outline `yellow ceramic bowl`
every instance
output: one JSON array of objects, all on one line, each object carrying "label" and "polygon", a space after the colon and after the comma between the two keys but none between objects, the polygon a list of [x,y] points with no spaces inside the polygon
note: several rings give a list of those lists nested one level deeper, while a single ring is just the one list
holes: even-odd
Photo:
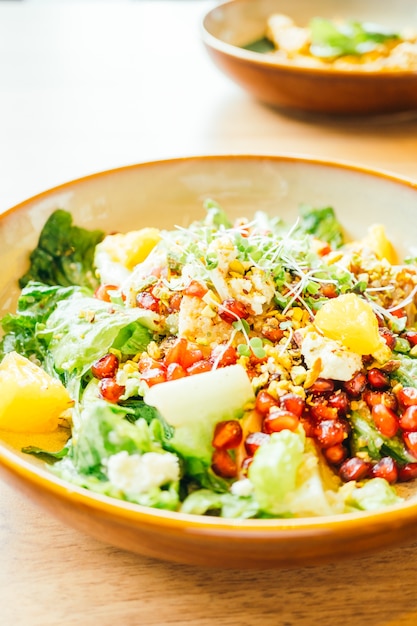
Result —
[{"label": "yellow ceramic bowl", "polygon": [[282,13],[292,17],[297,25],[306,26],[312,17],[323,17],[329,19],[352,19],[377,23],[395,31],[408,26],[417,29],[417,10],[414,0],[402,0],[398,2],[386,0],[317,0],[233,0],[220,5],[209,11],[203,22],[203,41],[213,61],[223,72],[251,94],[265,103],[295,110],[327,114],[355,115],[380,114],[417,110],[417,71],[388,71],[336,70],[331,68],[307,68],[278,62],[274,56],[245,50],[241,47],[264,37],[267,18],[274,13]]},{"label": "yellow ceramic bowl", "polygon": [[[109,231],[122,231],[145,226],[171,227],[175,224],[184,225],[203,215],[202,202],[207,196],[217,200],[231,216],[250,215],[259,208],[292,220],[301,202],[318,206],[332,205],[349,234],[354,237],[361,237],[369,224],[382,221],[397,249],[404,251],[417,241],[417,184],[385,174],[345,165],[292,157],[234,156],[211,156],[180,159],[141,164],[101,173],[65,184],[28,200],[0,217],[0,263],[2,270],[0,297],[1,314],[13,308],[18,291],[15,279],[26,269],[29,251],[35,246],[40,229],[49,214],[59,206],[72,212],[76,224],[92,228],[99,227]],[[415,538],[417,519],[417,486],[410,485],[408,498],[401,504],[377,513],[360,513],[321,518],[241,521],[181,514],[145,508],[99,495],[66,483],[52,475],[40,461],[18,452],[21,445],[42,443],[30,436],[17,438],[0,432],[0,470],[3,477],[64,522],[110,544],[142,554],[184,563],[237,568],[296,566],[332,560],[365,553]]]}]

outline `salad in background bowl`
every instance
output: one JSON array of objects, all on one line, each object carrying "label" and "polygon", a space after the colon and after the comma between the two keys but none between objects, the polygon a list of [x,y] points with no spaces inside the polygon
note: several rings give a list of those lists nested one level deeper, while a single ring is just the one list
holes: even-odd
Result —
[{"label": "salad in background bowl", "polygon": [[202,38],[208,52],[215,64],[227,75],[256,98],[268,104],[290,110],[336,115],[364,115],[411,111],[417,109],[416,90],[416,45],[417,17],[414,3],[410,0],[400,3],[373,0],[365,3],[354,0],[339,2],[324,0],[313,3],[303,0],[292,1],[268,0],[235,0],[218,5],[209,11],[203,20]]},{"label": "salad in background bowl", "polygon": [[[228,565],[267,566],[312,562],[385,545],[387,525],[395,523],[390,542],[409,538],[417,511],[413,493],[417,464],[415,410],[415,297],[417,281],[410,224],[417,196],[414,184],[347,166],[285,157],[203,157],[140,165],[81,179],[28,201],[2,217],[1,238],[25,243],[1,248],[18,269],[4,284],[0,379],[2,387],[0,465],[19,486],[67,521],[123,548],[184,562],[221,564],[225,553]],[[114,523],[127,532],[112,532]]]}]

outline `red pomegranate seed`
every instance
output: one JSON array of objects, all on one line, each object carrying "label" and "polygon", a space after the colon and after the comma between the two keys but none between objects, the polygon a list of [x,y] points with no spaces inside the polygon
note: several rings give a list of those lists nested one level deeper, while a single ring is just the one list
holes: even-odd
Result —
[{"label": "red pomegranate seed", "polygon": [[334,390],[334,382],[331,380],[319,378],[309,387],[309,392],[315,395],[319,395],[324,393],[333,392]]},{"label": "red pomegranate seed", "polygon": [[360,396],[366,388],[367,380],[366,375],[362,372],[358,372],[352,379],[343,383],[343,386],[346,392],[352,397],[356,398]]},{"label": "red pomegranate seed", "polygon": [[101,397],[109,402],[114,403],[118,402],[125,391],[125,387],[117,384],[114,378],[104,378],[99,381],[98,387]]},{"label": "red pomegranate seed", "polygon": [[166,379],[167,381],[176,380],[184,377],[187,376],[187,373],[182,366],[177,363],[172,363],[168,365],[166,372]]},{"label": "red pomegranate seed", "polygon": [[368,382],[373,389],[380,390],[384,390],[388,388],[390,383],[390,379],[386,373],[377,368],[371,368],[367,373]]},{"label": "red pomegranate seed", "polygon": [[397,400],[395,396],[392,392],[388,391],[380,391],[366,390],[364,393],[363,398],[370,409],[377,404],[382,404],[395,411],[397,410],[398,404]]},{"label": "red pomegranate seed", "polygon": [[91,369],[93,376],[98,379],[111,378],[115,376],[119,366],[119,360],[116,355],[112,353],[109,353],[94,362]]},{"label": "red pomegranate seed", "polygon": [[324,402],[317,402],[310,405],[310,413],[313,418],[318,421],[325,420],[336,420],[338,417],[338,412],[336,408],[330,406]]},{"label": "red pomegranate seed", "polygon": [[295,431],[299,424],[299,418],[294,414],[284,410],[275,408],[270,411],[270,412],[265,418],[263,424],[263,428],[266,433],[270,434],[274,432],[278,432],[285,430]]},{"label": "red pomegranate seed", "polygon": [[374,421],[375,425],[381,434],[387,437],[394,437],[397,432],[399,428],[398,418],[394,412],[383,404],[378,404],[372,407],[372,417]]},{"label": "red pomegranate seed", "polygon": [[385,342],[388,347],[392,350],[394,349],[396,342],[396,337],[393,332],[389,329],[385,327],[380,327],[379,329],[379,333],[382,338]]},{"label": "red pomegranate seed", "polygon": [[215,449],[212,458],[212,462],[211,466],[214,472],[219,476],[226,478],[232,478],[236,476],[238,472],[237,464],[233,458],[229,454],[227,450],[221,449]]},{"label": "red pomegranate seed", "polygon": [[195,280],[192,280],[188,286],[182,291],[185,295],[197,297],[201,299],[208,292],[208,288],[204,285]]},{"label": "red pomegranate seed", "polygon": [[294,414],[300,418],[306,406],[305,400],[300,396],[294,393],[287,393],[280,397],[280,407]]},{"label": "red pomegranate seed", "polygon": [[263,432],[254,432],[249,434],[246,438],[245,443],[245,448],[248,454],[252,457],[255,453],[259,447],[268,441],[270,437],[269,435]]},{"label": "red pomegranate seed", "polygon": [[136,305],[140,308],[153,311],[158,313],[160,309],[159,300],[149,292],[145,291],[137,294],[136,299]]},{"label": "red pomegranate seed", "polygon": [[397,465],[391,457],[384,457],[374,465],[370,468],[369,475],[374,478],[376,477],[385,479],[388,482],[392,484],[398,481],[398,472]]},{"label": "red pomegranate seed", "polygon": [[407,482],[416,478],[417,478],[417,463],[408,463],[398,469],[398,479],[403,482]]},{"label": "red pomegranate seed", "polygon": [[261,390],[256,397],[255,409],[262,415],[267,415],[270,409],[274,407],[278,407],[278,403],[276,399],[265,390]]},{"label": "red pomegranate seed", "polygon": [[317,440],[322,448],[327,448],[334,446],[343,442],[345,438],[345,428],[340,422],[334,419],[329,420],[323,420],[319,422],[315,428],[315,436]]},{"label": "red pomegranate seed", "polygon": [[245,319],[249,317],[249,312],[246,306],[241,302],[237,300],[233,299],[228,299],[223,301],[219,309],[218,313],[222,320],[230,324],[232,324],[240,319]]},{"label": "red pomegranate seed", "polygon": [[95,297],[100,300],[107,302],[111,302],[110,292],[115,291],[119,289],[117,286],[109,284],[103,284],[98,287],[94,293],[94,297]]},{"label": "red pomegranate seed", "polygon": [[221,422],[216,425],[212,442],[213,447],[217,449],[232,449],[237,447],[242,442],[242,429],[240,423],[236,420],[229,420]]},{"label": "red pomegranate seed", "polygon": [[349,401],[346,393],[342,391],[338,390],[338,391],[327,398],[328,405],[332,408],[336,409],[339,415],[345,415],[349,408]]},{"label": "red pomegranate seed", "polygon": [[409,432],[404,432],[403,435],[403,439],[406,446],[409,451],[413,456],[417,458],[417,432],[411,431]]},{"label": "red pomegranate seed", "polygon": [[145,381],[149,386],[153,386],[153,385],[162,383],[166,381],[166,369],[159,367],[155,367],[144,371],[141,375],[141,379]]},{"label": "red pomegranate seed", "polygon": [[399,419],[399,424],[402,429],[406,431],[417,431],[417,406],[413,405],[415,406],[410,406],[406,408],[406,410],[402,414]]},{"label": "red pomegranate seed", "polygon": [[412,346],[413,346],[417,345],[417,331],[406,331],[402,336],[408,340],[411,345]]},{"label": "red pomegranate seed", "polygon": [[417,405],[417,388],[411,387],[404,387],[398,391],[397,396],[401,404],[406,407],[413,406]]},{"label": "red pomegranate seed", "polygon": [[323,454],[329,463],[335,465],[339,465],[345,459],[347,455],[347,451],[345,447],[340,443],[324,449]]},{"label": "red pomegranate seed", "polygon": [[348,482],[354,480],[360,480],[365,477],[368,473],[370,466],[371,465],[358,457],[353,457],[343,462],[339,469],[339,474],[343,481]]}]

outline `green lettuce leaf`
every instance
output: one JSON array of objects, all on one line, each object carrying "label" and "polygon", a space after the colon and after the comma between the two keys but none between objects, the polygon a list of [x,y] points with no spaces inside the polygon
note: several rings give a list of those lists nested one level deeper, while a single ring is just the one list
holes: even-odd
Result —
[{"label": "green lettuce leaf", "polygon": [[30,255],[30,267],[26,274],[19,279],[19,286],[24,287],[29,281],[38,281],[46,284],[67,286],[74,285],[85,286],[93,290],[99,285],[94,272],[93,265],[95,247],[104,237],[104,233],[99,230],[89,230],[72,225],[72,215],[66,211],[58,209],[47,220],[41,232],[37,246]]},{"label": "green lettuce leaf", "polygon": [[317,57],[326,58],[332,58],[347,55],[360,55],[373,50],[380,44],[390,40],[400,39],[398,34],[375,24],[360,22],[352,20],[339,24],[327,19],[317,17],[310,21],[311,43],[310,49],[312,54]]},{"label": "green lettuce leaf", "polygon": [[310,234],[322,241],[329,243],[332,247],[337,248],[341,246],[344,241],[342,228],[336,217],[333,207],[313,208],[306,205],[300,206],[300,216],[299,229],[306,233]]}]

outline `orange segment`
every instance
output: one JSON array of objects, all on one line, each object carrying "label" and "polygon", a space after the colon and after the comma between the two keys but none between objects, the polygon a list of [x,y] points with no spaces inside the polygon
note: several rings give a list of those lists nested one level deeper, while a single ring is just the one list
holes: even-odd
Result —
[{"label": "orange segment", "polygon": [[383,344],[378,331],[378,322],[371,306],[364,300],[353,293],[341,295],[327,301],[317,313],[315,317],[314,324],[319,331],[326,337],[339,341],[348,349],[360,355],[372,354],[381,348]]}]

